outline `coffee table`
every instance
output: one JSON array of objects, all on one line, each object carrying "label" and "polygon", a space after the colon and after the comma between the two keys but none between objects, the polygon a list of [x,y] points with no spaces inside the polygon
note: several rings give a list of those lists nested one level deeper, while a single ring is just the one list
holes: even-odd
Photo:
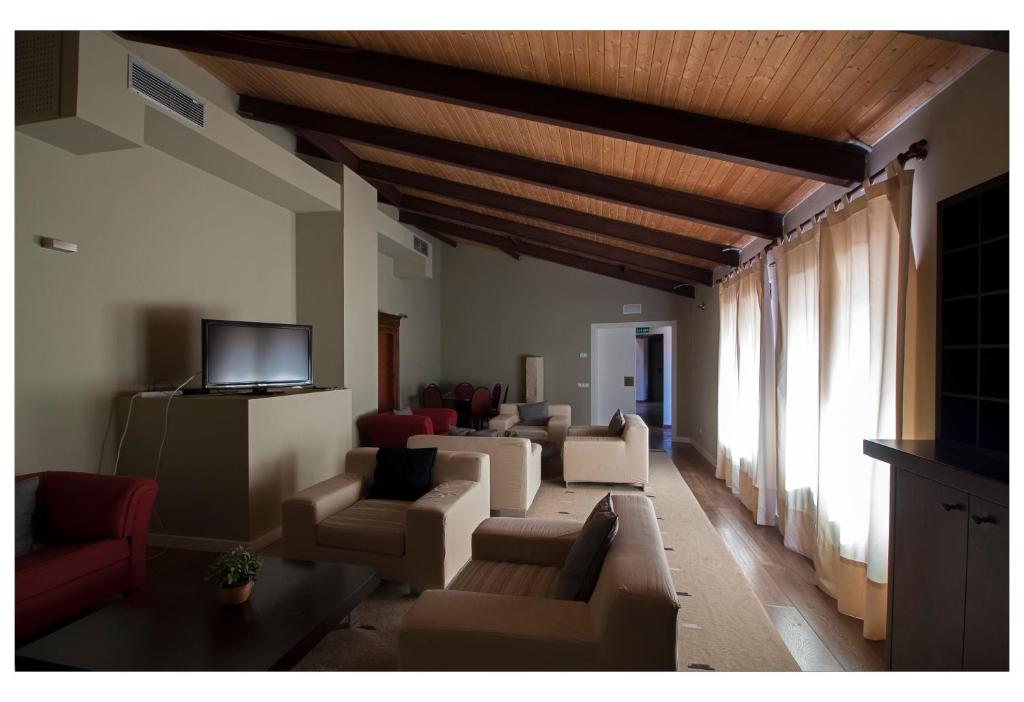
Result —
[{"label": "coffee table", "polygon": [[124,671],[245,671],[290,669],[381,583],[376,570],[362,566],[307,562],[264,556],[264,565],[249,602],[235,607],[224,607],[220,602],[214,585],[203,581],[204,569],[214,554],[204,554],[168,572],[151,576],[145,587],[117,599],[98,610],[16,650],[16,669]]}]

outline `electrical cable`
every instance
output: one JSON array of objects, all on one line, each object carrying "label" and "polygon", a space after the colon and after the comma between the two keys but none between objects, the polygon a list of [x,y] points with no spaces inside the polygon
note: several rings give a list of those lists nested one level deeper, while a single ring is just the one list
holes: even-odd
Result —
[{"label": "electrical cable", "polygon": [[[169,415],[170,406],[173,400],[186,385],[199,375],[198,371],[183,382],[169,394],[165,408],[162,437],[159,445],[153,477],[153,481],[157,481],[161,465],[163,453],[168,433]],[[170,549],[170,540],[168,531],[158,510],[154,504],[153,512],[166,539],[163,549],[158,553],[147,556],[147,560],[152,560],[165,554]]]},{"label": "electrical cable", "polygon": [[132,396],[130,401],[125,423],[121,437],[118,443],[113,469],[113,475],[117,476],[119,462],[123,445],[128,432],[127,432],[130,422],[134,405],[136,399],[141,396],[142,392],[136,392]]}]

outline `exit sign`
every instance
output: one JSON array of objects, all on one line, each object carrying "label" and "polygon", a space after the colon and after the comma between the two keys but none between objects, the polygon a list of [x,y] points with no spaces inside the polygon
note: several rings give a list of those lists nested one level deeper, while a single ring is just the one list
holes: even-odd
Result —
[{"label": "exit sign", "polygon": [[636,334],[640,335],[641,334],[649,334],[650,332],[650,327],[636,327]]}]

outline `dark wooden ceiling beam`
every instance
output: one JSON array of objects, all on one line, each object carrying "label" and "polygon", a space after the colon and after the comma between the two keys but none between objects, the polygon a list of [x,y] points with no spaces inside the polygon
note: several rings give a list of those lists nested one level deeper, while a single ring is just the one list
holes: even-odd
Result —
[{"label": "dark wooden ceiling beam", "polygon": [[784,231],[782,214],[598,173],[377,124],[241,94],[238,109],[240,115],[260,121],[302,131],[312,131],[357,143],[550,188],[738,231],[770,239],[780,237]]},{"label": "dark wooden ceiling beam", "polygon": [[695,297],[695,287],[691,284],[666,278],[646,272],[634,270],[620,264],[610,263],[523,241],[515,241],[509,238],[446,221],[434,220],[434,227],[425,230],[432,234],[442,231],[448,235],[498,248],[506,253],[512,250],[520,254],[637,284],[692,298]]},{"label": "dark wooden ceiling beam", "polygon": [[445,220],[472,227],[531,241],[538,244],[568,249],[613,263],[622,264],[668,277],[677,281],[684,280],[708,286],[713,285],[713,271],[631,250],[526,224],[407,195],[402,200],[400,221],[424,229],[435,228],[437,220]]},{"label": "dark wooden ceiling beam", "polygon": [[996,51],[1009,54],[1010,48],[1010,34],[1008,30],[961,30],[939,31],[919,31],[911,30],[910,33],[924,37],[937,39]]},{"label": "dark wooden ceiling beam", "polygon": [[755,125],[530,81],[412,59],[305,40],[265,32],[191,31],[120,31],[121,38],[272,67],[544,123],[576,130],[776,171],[835,184],[851,185],[864,179],[868,153],[859,146]]},{"label": "dark wooden ceiling beam", "polygon": [[431,193],[486,207],[609,236],[674,252],[729,266],[735,266],[739,264],[738,252],[720,244],[587,213],[423,174],[363,160],[360,165],[359,175],[374,183],[381,182]]}]

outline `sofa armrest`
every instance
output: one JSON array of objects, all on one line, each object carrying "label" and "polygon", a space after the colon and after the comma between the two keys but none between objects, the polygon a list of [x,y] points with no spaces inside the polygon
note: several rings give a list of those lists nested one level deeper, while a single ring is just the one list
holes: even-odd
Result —
[{"label": "sofa armrest", "polygon": [[305,489],[282,501],[282,536],[285,554],[297,553],[316,545],[316,529],[318,524],[329,516],[350,506],[361,498],[364,482],[361,477],[348,473],[343,473]]},{"label": "sofa armrest", "polygon": [[535,564],[560,568],[576,539],[582,524],[574,521],[554,519],[530,519],[500,517],[487,519],[477,527],[472,539],[472,554],[474,559]]},{"label": "sofa armrest", "polygon": [[507,431],[519,423],[519,418],[518,414],[502,414],[490,419],[488,423],[488,429],[495,430],[502,432]]},{"label": "sofa armrest", "polygon": [[37,522],[43,539],[60,542],[141,537],[144,543],[148,527],[149,512],[158,489],[157,482],[147,478],[107,475],[70,471],[46,471],[39,474],[40,480],[36,495],[37,507]]},{"label": "sofa armrest", "polygon": [[549,420],[547,427],[549,441],[557,448],[561,446],[564,442],[571,424],[571,418],[567,415],[553,415]]},{"label": "sofa armrest", "polygon": [[399,667],[404,670],[591,670],[602,667],[601,654],[593,629],[589,603],[459,591],[434,590],[423,593],[406,615],[399,631]]},{"label": "sofa armrest", "polygon": [[409,506],[406,512],[406,538],[407,556],[412,566],[408,575],[410,584],[422,587],[444,588],[471,558],[471,543],[472,535],[477,526],[489,516],[489,489],[485,483],[469,480],[451,480],[440,484]]}]

